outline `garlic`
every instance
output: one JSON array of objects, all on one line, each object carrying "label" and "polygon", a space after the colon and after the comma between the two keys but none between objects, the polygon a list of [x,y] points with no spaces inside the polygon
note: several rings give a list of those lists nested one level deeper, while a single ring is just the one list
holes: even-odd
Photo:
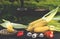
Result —
[{"label": "garlic", "polygon": [[40,33],[39,37],[44,37],[44,34],[42,33]]},{"label": "garlic", "polygon": [[32,36],[32,38],[36,38],[38,34],[34,33]]},{"label": "garlic", "polygon": [[29,36],[32,36],[32,34],[33,33],[29,32],[28,31],[27,36],[31,37]]}]

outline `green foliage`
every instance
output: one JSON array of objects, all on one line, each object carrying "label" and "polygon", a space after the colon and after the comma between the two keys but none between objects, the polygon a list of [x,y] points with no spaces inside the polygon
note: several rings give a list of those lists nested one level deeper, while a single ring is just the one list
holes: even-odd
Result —
[{"label": "green foliage", "polygon": [[3,1],[2,4],[5,5],[10,5],[12,3],[8,1]]},{"label": "green foliage", "polygon": [[[43,7],[51,9],[50,10],[57,7],[58,6],[60,6],[60,0],[38,0],[40,2],[37,2],[37,0],[28,0],[24,0],[24,7],[29,7],[34,8],[35,7],[36,8],[41,7],[39,8]],[[15,6],[19,6],[21,2],[19,1],[21,0],[16,0],[13,2],[8,1],[10,0],[1,0],[0,4],[7,5],[13,4]],[[59,8],[59,10],[60,10],[60,9]]]},{"label": "green foliage", "polygon": [[[30,5],[32,7],[33,6],[33,7],[40,7],[41,8],[41,7],[44,7],[50,9],[51,10],[55,8],[58,6],[60,7],[60,0],[39,0],[39,2],[36,2],[35,0],[25,1],[25,5],[27,3],[28,5],[27,6],[29,6]],[[33,5],[32,5],[33,4]],[[60,10],[60,9],[59,9]],[[60,11],[59,12],[60,12]]]},{"label": "green foliage", "polygon": [[14,1],[13,4],[15,6],[21,6],[19,5],[21,4],[16,1]]}]

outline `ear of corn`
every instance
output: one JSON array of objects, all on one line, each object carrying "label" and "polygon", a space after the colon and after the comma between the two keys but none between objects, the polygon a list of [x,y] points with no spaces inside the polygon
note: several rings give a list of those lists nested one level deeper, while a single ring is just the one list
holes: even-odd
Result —
[{"label": "ear of corn", "polygon": [[34,31],[32,30],[36,27],[42,27],[48,23],[44,20],[42,18],[40,21],[35,24],[31,25],[28,26],[27,30],[30,31]]},{"label": "ear of corn", "polygon": [[13,23],[9,21],[3,19],[4,23],[1,23],[0,25],[5,28],[7,28],[7,25],[10,23],[11,24],[13,28],[18,29],[24,28],[25,30],[27,27],[27,25],[20,24],[16,23]]},{"label": "ear of corn", "polygon": [[10,23],[11,22],[3,19],[4,23],[0,24],[2,26],[7,29],[8,32],[13,32],[14,30],[12,24]]},{"label": "ear of corn", "polygon": [[[38,20],[34,21],[31,23],[29,25],[27,29],[28,31],[34,31],[34,32],[37,32],[37,30],[38,30],[38,32],[41,32],[41,31],[39,31],[40,29],[42,29],[42,31],[47,31],[43,29],[42,28],[44,27],[45,25],[47,25],[48,22],[50,22],[56,14],[57,12],[59,7],[56,8],[57,8],[49,12],[50,12],[45,15],[41,19],[38,19]],[[42,28],[39,27],[42,27]],[[39,28],[39,29],[38,29]]]},{"label": "ear of corn", "polygon": [[22,24],[12,23],[9,21],[3,19],[4,23],[1,23],[0,25],[8,30],[8,32],[14,32],[14,29],[12,28],[18,29],[22,29],[20,28],[26,29],[27,27],[27,26]]}]

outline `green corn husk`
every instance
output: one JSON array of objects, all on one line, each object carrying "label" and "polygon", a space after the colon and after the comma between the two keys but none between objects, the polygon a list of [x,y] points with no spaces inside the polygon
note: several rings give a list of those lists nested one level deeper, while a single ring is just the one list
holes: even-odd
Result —
[{"label": "green corn husk", "polygon": [[60,19],[59,20],[60,16],[57,16],[52,19],[54,20],[51,20],[48,24],[49,28],[51,25],[55,27],[53,28],[54,30],[52,31],[56,31],[60,32],[60,21],[59,23]]},{"label": "green corn husk", "polygon": [[51,25],[55,27],[51,30],[55,31],[59,31],[60,33],[60,23],[54,23],[49,25],[48,23],[49,28]]},{"label": "green corn husk", "polygon": [[11,23],[14,28],[18,29],[25,28],[23,29],[27,28],[27,26],[22,24],[13,23],[9,22],[11,21],[3,20],[5,22],[0,24],[0,25],[5,28],[6,28],[7,24],[10,23]]},{"label": "green corn husk", "polygon": [[52,19],[55,20],[60,21],[60,16],[58,16],[60,15],[56,16]]},{"label": "green corn husk", "polygon": [[42,19],[44,19],[48,22],[50,22],[57,13],[59,7],[56,7],[58,8],[54,9],[42,17]]},{"label": "green corn husk", "polygon": [[19,24],[15,23],[11,23],[14,28],[18,29],[27,28],[27,25]]}]

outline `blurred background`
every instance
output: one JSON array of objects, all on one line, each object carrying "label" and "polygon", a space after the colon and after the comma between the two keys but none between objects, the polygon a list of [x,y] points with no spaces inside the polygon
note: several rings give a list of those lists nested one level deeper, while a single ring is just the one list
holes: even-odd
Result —
[{"label": "blurred background", "polygon": [[[60,0],[0,0],[0,24],[2,21],[2,19],[5,19],[10,21],[13,22],[24,24],[26,25],[34,20],[41,18],[43,15],[47,13],[51,10],[57,7],[58,5],[60,7],[60,1]],[[57,16],[58,15],[60,14],[60,8],[59,9]]]}]

